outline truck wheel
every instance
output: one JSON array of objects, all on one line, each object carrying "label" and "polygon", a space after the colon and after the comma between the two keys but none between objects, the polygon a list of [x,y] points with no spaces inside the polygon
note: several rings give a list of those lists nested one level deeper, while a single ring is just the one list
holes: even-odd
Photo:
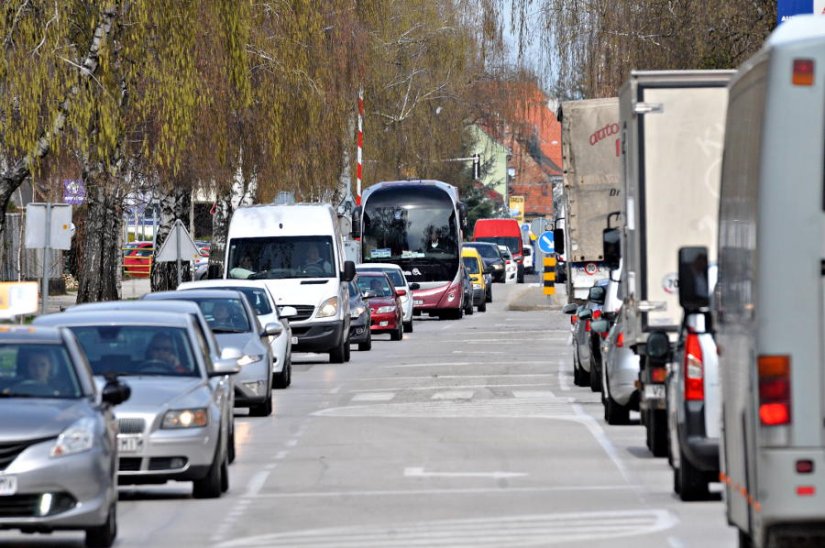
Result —
[{"label": "truck wheel", "polygon": [[708,485],[706,474],[694,467],[686,457],[681,448],[679,452],[680,462],[680,467],[674,472],[678,474],[680,487],[679,494],[682,501],[691,501],[707,499],[709,495]]},{"label": "truck wheel", "polygon": [[646,427],[649,440],[648,445],[651,452],[655,457],[667,457],[667,437],[668,433],[667,428],[667,419],[666,412],[662,410],[648,411],[648,422]]}]

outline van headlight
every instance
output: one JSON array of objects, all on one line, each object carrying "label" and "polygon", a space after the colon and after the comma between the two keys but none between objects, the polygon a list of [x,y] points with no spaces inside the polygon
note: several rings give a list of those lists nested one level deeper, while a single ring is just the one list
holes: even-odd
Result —
[{"label": "van headlight", "polygon": [[338,300],[337,295],[336,297],[332,297],[323,302],[320,306],[317,314],[316,315],[317,318],[331,317],[337,315],[338,307]]},{"label": "van headlight", "polygon": [[50,451],[50,457],[60,457],[83,452],[91,449],[94,445],[95,429],[95,422],[90,418],[82,418],[74,423],[62,432],[58,437]]},{"label": "van headlight", "polygon": [[189,409],[173,410],[167,411],[163,418],[161,429],[181,429],[203,427],[208,426],[208,413],[206,408],[197,408],[195,409]]}]

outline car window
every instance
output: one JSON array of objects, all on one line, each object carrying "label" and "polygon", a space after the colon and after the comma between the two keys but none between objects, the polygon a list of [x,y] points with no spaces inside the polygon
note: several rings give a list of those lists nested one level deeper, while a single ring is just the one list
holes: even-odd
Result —
[{"label": "car window", "polygon": [[116,325],[114,326],[69,326],[86,354],[95,375],[103,375],[110,373],[126,375],[198,376],[198,371],[187,329],[163,326],[129,325]]},{"label": "car window", "polygon": [[225,289],[236,290],[244,294],[257,315],[265,315],[272,314],[273,310],[267,297],[265,289],[253,287],[239,287],[235,286],[225,287],[216,287],[213,289]]},{"label": "car window", "polygon": [[500,255],[495,248],[489,245],[473,245],[467,244],[468,246],[478,250],[481,256],[485,258],[494,259],[499,258]]},{"label": "car window", "polygon": [[67,350],[61,345],[49,344],[18,343],[14,344],[2,343],[0,347],[0,398],[24,398],[29,397],[65,399],[79,398],[83,396],[82,389],[75,369]]},{"label": "car window", "polygon": [[214,333],[233,333],[248,332],[252,330],[248,317],[240,299],[230,298],[195,298],[191,299],[198,304],[207,321],[208,324]]},{"label": "car window", "polygon": [[478,274],[479,272],[478,262],[476,258],[472,257],[464,257],[463,260],[464,266],[468,273],[473,274]]},{"label": "car window", "polygon": [[367,272],[376,272],[383,273],[387,274],[390,279],[395,287],[401,287],[405,286],[405,281],[402,274],[399,270],[392,269],[368,268],[366,269],[359,269],[360,271]]},{"label": "car window", "polygon": [[357,283],[362,292],[371,291],[378,297],[389,297],[393,295],[393,290],[390,286],[388,279],[382,276],[365,276],[357,278]]}]

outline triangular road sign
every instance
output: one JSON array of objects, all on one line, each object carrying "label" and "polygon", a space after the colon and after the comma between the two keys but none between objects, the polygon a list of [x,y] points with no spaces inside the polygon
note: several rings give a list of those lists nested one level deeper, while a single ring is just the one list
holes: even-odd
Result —
[{"label": "triangular road sign", "polygon": [[157,252],[155,257],[155,261],[160,262],[173,262],[178,260],[178,245],[177,241],[179,238],[180,259],[183,261],[193,261],[200,257],[200,252],[185,227],[182,221],[178,219],[173,226],[169,234]]}]

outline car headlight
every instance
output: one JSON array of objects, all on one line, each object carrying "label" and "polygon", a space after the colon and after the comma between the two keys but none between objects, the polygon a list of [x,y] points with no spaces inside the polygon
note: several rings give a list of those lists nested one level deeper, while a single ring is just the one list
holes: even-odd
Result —
[{"label": "car headlight", "polygon": [[392,305],[388,306],[385,306],[378,308],[377,313],[381,314],[392,313],[396,311],[396,306]]},{"label": "car headlight", "polygon": [[206,408],[198,408],[194,409],[170,410],[164,415],[161,428],[164,429],[181,429],[203,427],[207,426],[208,422],[208,413]]},{"label": "car headlight", "polygon": [[366,310],[367,309],[363,306],[357,306],[357,307],[351,310],[351,318],[357,318],[361,316]]},{"label": "car headlight", "polygon": [[94,446],[95,430],[95,423],[93,419],[89,418],[82,418],[71,425],[60,434],[51,449],[50,454],[51,457],[59,457],[79,453],[90,450]]},{"label": "car headlight", "polygon": [[337,315],[338,305],[338,299],[336,295],[336,297],[332,297],[323,302],[320,306],[317,314],[316,315],[317,318],[330,317]]},{"label": "car headlight", "polygon": [[237,362],[239,366],[245,366],[259,361],[263,359],[264,355],[244,355]]},{"label": "car headlight", "polygon": [[481,289],[481,284],[475,283],[473,285],[474,290],[475,289]]},{"label": "car headlight", "polygon": [[503,267],[503,265],[499,263],[495,264],[493,266],[495,270],[501,270]]}]

